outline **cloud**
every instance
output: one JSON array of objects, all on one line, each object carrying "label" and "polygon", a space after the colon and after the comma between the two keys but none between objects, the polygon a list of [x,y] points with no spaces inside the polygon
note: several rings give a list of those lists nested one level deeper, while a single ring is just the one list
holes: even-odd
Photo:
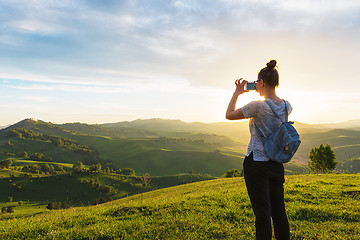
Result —
[{"label": "cloud", "polygon": [[[216,1],[129,1],[107,1],[107,5],[100,1],[62,1],[55,3],[44,1],[6,1],[2,3],[6,13],[2,18],[4,34],[2,41],[5,45],[2,49],[3,56],[0,60],[1,65],[18,66],[18,70],[28,71],[52,78],[60,76],[78,81],[80,76],[89,77],[87,81],[97,81],[90,76],[95,76],[105,82],[120,82],[135,78],[124,75],[114,79],[114,74],[103,73],[99,74],[94,73],[106,68],[111,71],[127,72],[131,75],[153,76],[151,78],[174,76],[182,77],[196,85],[214,85],[216,81],[212,76],[220,76],[223,71],[234,71],[235,67],[222,66],[228,64],[232,65],[234,53],[247,57],[254,53],[264,51],[263,55],[267,56],[267,50],[274,44],[289,45],[290,50],[292,43],[289,36],[301,37],[305,34],[325,31],[328,35],[323,38],[331,37],[334,31],[358,29],[360,4],[356,1],[333,1],[331,5],[324,1]],[[306,37],[305,41],[316,41],[315,37]],[[247,65],[244,60],[238,60],[238,65]]]},{"label": "cloud", "polygon": [[175,1],[173,5],[177,8],[183,9],[185,6],[184,2],[180,1]]},{"label": "cloud", "polygon": [[[233,79],[241,77],[251,81],[255,80],[257,73],[271,57],[279,61],[280,73],[280,89],[290,92],[294,89],[304,91],[310,90],[331,91],[342,81],[346,81],[341,90],[345,94],[354,91],[360,91],[357,81],[358,65],[360,55],[354,54],[359,47],[360,37],[360,2],[351,0],[339,1],[307,0],[303,1],[291,0],[286,1],[274,0],[223,0],[219,1],[203,0],[196,1],[184,0],[156,0],[142,1],[130,0],[118,1],[82,0],[78,1],[6,0],[0,3],[1,12],[0,61],[0,78],[9,90],[29,96],[47,91],[60,92],[73,101],[82,101],[80,97],[96,96],[100,99],[118,95],[121,102],[131,103],[136,98],[153,98],[146,107],[151,111],[151,107],[161,105],[165,98],[178,93],[177,97],[184,97],[183,101],[176,102],[176,106],[181,108],[189,93],[193,102],[197,101],[195,92],[208,97],[216,92],[203,93],[204,89],[233,89]],[[171,106],[167,105],[156,113],[160,113]],[[142,103],[137,103],[137,109],[143,107]]]}]

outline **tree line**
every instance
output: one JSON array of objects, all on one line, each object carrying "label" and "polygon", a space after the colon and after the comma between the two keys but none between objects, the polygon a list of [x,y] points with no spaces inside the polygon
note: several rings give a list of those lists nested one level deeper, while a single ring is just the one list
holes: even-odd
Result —
[{"label": "tree line", "polygon": [[[32,130],[29,130],[21,128],[15,128],[8,131],[9,136],[18,138],[27,139],[50,142],[56,146],[65,150],[81,154],[84,158],[84,162],[87,164],[90,164],[102,162],[101,158],[99,157],[99,153],[95,149],[90,146],[81,144],[77,141],[73,139],[51,135],[41,134],[43,133],[37,133]],[[4,152],[5,155],[15,155],[19,153],[12,153]],[[52,159],[41,159],[43,161],[52,161]]]},{"label": "tree line", "polygon": [[101,164],[95,164],[90,166],[89,169],[86,169],[84,165],[81,161],[79,161],[75,163],[72,168],[72,172],[77,173],[88,173],[99,172],[114,173],[122,175],[133,176],[135,176],[135,170],[130,168],[124,168],[114,169],[109,166],[106,166],[106,164],[104,169]]},{"label": "tree line", "polygon": [[58,147],[74,152],[83,153],[88,153],[93,154],[97,151],[89,146],[80,144],[80,143],[75,140],[62,137],[60,137],[52,135],[47,135],[40,133],[36,133],[32,130],[28,130],[21,128],[13,128],[15,129],[10,129],[8,132],[10,136],[20,138],[37,140],[44,141],[49,141],[51,142]]}]

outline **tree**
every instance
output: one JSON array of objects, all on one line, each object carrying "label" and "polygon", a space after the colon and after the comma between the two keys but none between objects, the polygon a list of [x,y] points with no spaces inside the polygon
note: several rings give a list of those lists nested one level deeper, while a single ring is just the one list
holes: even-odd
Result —
[{"label": "tree", "polygon": [[79,161],[75,163],[72,168],[73,172],[78,173],[80,173],[84,171],[84,166],[82,162],[80,161]]},{"label": "tree", "polygon": [[12,206],[8,206],[7,211],[9,213],[13,213],[14,211]]},{"label": "tree", "polygon": [[40,161],[44,160],[45,157],[44,154],[40,153],[35,153],[37,152],[33,153],[34,154],[30,155],[29,159],[32,160],[36,161]]},{"label": "tree", "polygon": [[228,171],[222,176],[225,178],[239,177],[244,176],[243,169],[241,172],[237,169],[233,169]]},{"label": "tree", "polygon": [[46,173],[44,174],[49,173],[51,172],[50,165],[48,164],[43,164],[41,165],[40,166],[41,170],[39,171]]},{"label": "tree", "polygon": [[100,172],[101,170],[101,164],[95,164],[91,166],[90,165],[89,171],[92,172]]},{"label": "tree", "polygon": [[149,184],[151,180],[150,175],[147,173],[145,174],[141,177],[141,181],[143,188],[148,188],[150,185]]},{"label": "tree", "polygon": [[335,169],[336,166],[338,162],[335,161],[336,157],[330,145],[327,144],[325,147],[322,143],[318,148],[314,148],[310,150],[309,157],[310,161],[308,163],[308,167],[309,167],[311,171],[318,173],[328,173]]},{"label": "tree", "polygon": [[57,172],[65,172],[65,171],[63,167],[64,166],[59,165],[55,165],[54,170]]},{"label": "tree", "polygon": [[1,213],[2,212],[3,214],[7,213],[7,208],[6,207],[2,207]]},{"label": "tree", "polygon": [[135,170],[130,168],[123,168],[119,171],[118,172],[119,174],[131,176],[135,176]]},{"label": "tree", "polygon": [[6,169],[10,168],[10,167],[13,163],[13,161],[9,159],[5,159],[4,161],[3,159],[0,163],[0,168],[8,168]]}]

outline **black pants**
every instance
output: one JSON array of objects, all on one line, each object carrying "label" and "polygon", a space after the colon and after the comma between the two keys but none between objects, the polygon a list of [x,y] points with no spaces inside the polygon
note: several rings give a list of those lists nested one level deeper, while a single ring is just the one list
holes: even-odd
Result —
[{"label": "black pants", "polygon": [[275,236],[277,240],[290,240],[289,224],[285,210],[283,182],[285,182],[284,175],[284,169],[283,164],[272,161],[263,162],[253,161],[253,152],[249,156],[245,157],[243,166],[246,185],[248,193],[255,216],[256,238],[258,240],[271,240],[272,236],[271,218],[272,218],[274,227]]}]

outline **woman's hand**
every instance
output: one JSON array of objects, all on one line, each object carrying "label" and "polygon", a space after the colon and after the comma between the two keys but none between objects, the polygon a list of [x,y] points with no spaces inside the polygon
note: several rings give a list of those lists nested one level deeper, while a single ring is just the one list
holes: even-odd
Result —
[{"label": "woman's hand", "polygon": [[234,93],[229,103],[226,113],[226,119],[231,120],[243,119],[245,118],[241,109],[242,108],[235,110],[235,106],[239,95],[245,92],[248,92],[248,90],[245,90],[245,86],[247,83],[247,81],[240,78],[235,81],[236,88]]},{"label": "woman's hand", "polygon": [[245,90],[245,85],[246,85],[248,81],[244,80],[242,79],[244,78],[239,78],[241,79],[237,79],[235,82],[236,88],[234,94],[239,95],[245,92],[250,92],[247,90]]}]

